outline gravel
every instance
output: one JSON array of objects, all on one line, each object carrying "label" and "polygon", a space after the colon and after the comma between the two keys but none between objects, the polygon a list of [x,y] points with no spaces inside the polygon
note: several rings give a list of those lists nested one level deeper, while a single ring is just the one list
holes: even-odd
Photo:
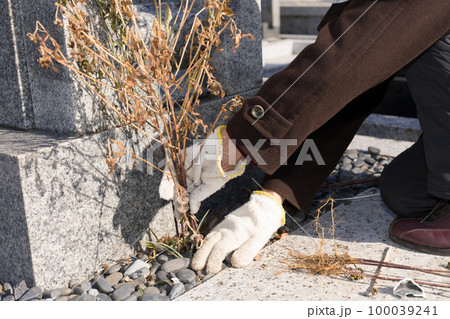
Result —
[{"label": "gravel", "polygon": [[2,300],[3,301],[15,301],[15,297],[12,295],[6,295],[8,296],[4,296]]},{"label": "gravel", "polygon": [[110,275],[106,277],[106,281],[112,286],[113,286],[120,282],[123,278],[124,277],[122,273],[118,272],[114,272],[116,273],[111,273]]},{"label": "gravel", "polygon": [[151,266],[147,263],[139,259],[137,259],[128,267],[124,273],[124,276],[133,274],[135,272],[143,268],[145,268],[149,269],[150,267]]},{"label": "gravel", "polygon": [[91,289],[86,293],[93,296],[97,296],[99,295],[99,291],[96,289]]},{"label": "gravel", "polygon": [[170,301],[171,299],[167,296],[159,294],[145,294],[141,297],[141,301]]},{"label": "gravel", "polygon": [[61,296],[63,289],[59,288],[60,289],[45,290],[43,293],[43,297],[44,299],[51,298],[55,299]]},{"label": "gravel", "polygon": [[113,273],[120,272],[120,271],[122,267],[121,266],[116,264],[117,265],[113,265],[108,268],[104,273],[104,275],[109,275]]},{"label": "gravel", "polygon": [[13,289],[14,291],[14,296],[15,300],[18,300],[27,292],[28,288],[26,283],[23,279],[19,284],[15,285]]},{"label": "gravel", "polygon": [[124,300],[127,298],[134,292],[135,288],[134,286],[130,284],[127,284],[122,286],[117,289],[112,293],[111,298],[115,301],[119,301]]},{"label": "gravel", "polygon": [[161,266],[161,270],[166,272],[168,273],[172,272],[176,272],[180,270],[188,268],[190,264],[190,259],[188,258],[180,258],[176,259],[173,259],[166,262]]},{"label": "gravel", "polygon": [[90,288],[91,290],[91,284],[88,282],[84,282],[79,285],[75,286],[73,289],[73,293],[78,295],[82,295],[86,293]]},{"label": "gravel", "polygon": [[159,281],[163,281],[170,280],[169,274],[166,272],[161,270],[156,273],[156,279],[157,283]]},{"label": "gravel", "polygon": [[170,301],[171,300],[172,300],[179,296],[180,296],[185,292],[185,288],[183,283],[181,282],[177,282],[172,288],[169,294]]},{"label": "gravel", "polygon": [[[106,294],[111,293],[115,290],[114,289],[112,286],[110,281],[107,280],[110,276],[107,278],[106,279],[103,277],[99,277],[96,282],[96,287],[102,292]],[[118,282],[120,279],[116,281]],[[120,272],[119,274],[121,275]]]},{"label": "gravel", "polygon": [[73,289],[76,286],[81,285],[82,282],[78,279],[71,279],[69,282],[68,287]]},{"label": "gravel", "polygon": [[112,301],[111,297],[109,295],[102,293],[101,293],[97,296],[96,300],[99,301]]},{"label": "gravel", "polygon": [[10,283],[6,282],[3,285],[3,292],[7,295],[13,295],[14,291],[13,288]]},{"label": "gravel", "polygon": [[41,288],[37,286],[30,288],[28,291],[19,298],[19,301],[28,301],[34,299],[42,299],[42,296],[43,292]]},{"label": "gravel", "polygon": [[61,293],[60,297],[61,296],[68,296],[72,294],[72,289],[70,288],[62,288]]},{"label": "gravel", "polygon": [[135,295],[133,294],[131,295],[125,299],[123,300],[126,301],[138,301],[138,297]]},{"label": "gravel", "polygon": [[192,283],[194,282],[196,278],[196,274],[193,270],[189,269],[184,269],[182,270],[181,270],[176,273],[176,277],[183,283],[185,284],[188,283]]},{"label": "gravel", "polygon": [[159,294],[160,292],[158,288],[153,286],[148,286],[150,287],[146,287],[143,291],[144,294]]}]

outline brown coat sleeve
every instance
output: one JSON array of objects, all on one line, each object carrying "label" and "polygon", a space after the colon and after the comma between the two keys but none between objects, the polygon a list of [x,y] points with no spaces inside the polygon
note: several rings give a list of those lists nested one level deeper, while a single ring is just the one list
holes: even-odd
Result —
[{"label": "brown coat sleeve", "polygon": [[322,24],[316,42],[304,49],[287,68],[271,77],[262,87],[255,97],[245,100],[241,110],[227,123],[227,129],[241,151],[247,154],[256,162],[248,147],[249,143],[256,145],[259,139],[267,139],[258,153],[266,164],[256,164],[268,174],[275,172],[280,165],[280,146],[270,144],[269,139],[296,139],[297,145],[288,146],[288,156],[292,155],[306,137],[320,127],[357,96],[387,79],[442,37],[450,28],[450,0],[436,0],[432,2],[421,0],[380,0],[376,1],[362,0],[353,0],[347,3],[332,6],[326,20]]}]

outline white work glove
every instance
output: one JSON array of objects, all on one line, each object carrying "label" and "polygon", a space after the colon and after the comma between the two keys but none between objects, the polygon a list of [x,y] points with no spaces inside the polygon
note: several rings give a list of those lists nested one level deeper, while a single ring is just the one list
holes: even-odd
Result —
[{"label": "white work glove", "polygon": [[285,223],[285,212],[280,203],[272,196],[266,192],[256,191],[251,196],[249,202],[232,212],[207,235],[202,246],[196,253],[192,261],[192,268],[195,270],[201,270],[206,266],[206,273],[216,273],[220,271],[223,261],[229,253],[234,252],[231,258],[231,265],[234,267],[244,267],[249,264],[268,241],[276,230]]},{"label": "white work glove", "polygon": [[[200,207],[201,202],[219,190],[230,180],[244,174],[246,163],[244,159],[239,160],[234,169],[230,171],[224,172],[221,165],[224,152],[223,147],[223,140],[220,131],[224,126],[220,126],[206,139],[203,148],[201,143],[197,143],[187,148],[185,161],[187,188],[191,213],[196,214]],[[160,196],[165,199],[177,201],[172,180],[169,176],[164,176],[160,186]]]}]

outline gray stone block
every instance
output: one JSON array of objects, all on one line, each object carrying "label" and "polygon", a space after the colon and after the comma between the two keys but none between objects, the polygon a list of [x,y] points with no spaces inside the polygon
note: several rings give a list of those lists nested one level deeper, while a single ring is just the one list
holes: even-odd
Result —
[{"label": "gray stone block", "polygon": [[[0,140],[0,226],[0,282],[8,281],[14,284],[25,278],[29,286],[38,285],[44,288],[63,286],[71,278],[89,279],[100,267],[102,263],[116,261],[132,251],[148,231],[149,225],[158,236],[175,234],[171,205],[160,199],[157,191],[161,175],[150,176],[139,171],[129,169],[132,160],[121,159],[115,172],[111,176],[105,161],[106,153],[106,138],[112,138],[124,141],[125,133],[119,129],[80,138],[68,138],[35,132],[24,132],[0,129]],[[147,146],[137,138],[125,146],[140,154],[145,154],[144,150]]]},{"label": "gray stone block", "polygon": [[211,64],[216,68],[215,74],[217,79],[222,85],[227,95],[232,95],[258,88],[262,85],[262,77],[263,73],[262,64],[262,40],[261,29],[260,0],[240,0],[238,1],[230,1],[229,6],[235,13],[234,19],[244,35],[246,33],[251,33],[255,38],[252,42],[247,38],[242,40],[240,46],[235,53],[232,49],[233,42],[228,33],[225,33],[222,37],[222,48],[225,49],[221,52],[213,51],[212,58],[215,61]]},{"label": "gray stone block", "polygon": [[285,4],[280,8],[281,20],[281,34],[317,34],[317,27],[330,6],[330,3],[317,2],[305,3],[300,3]]},{"label": "gray stone block", "polygon": [[398,116],[372,114],[365,120],[358,131],[358,134],[380,138],[385,138],[404,141],[410,141],[415,142],[422,133],[419,120],[414,118],[409,118]]},{"label": "gray stone block", "polygon": [[15,127],[22,129],[27,129],[33,127],[34,123],[30,89],[29,84],[26,56],[19,53],[24,52],[24,43],[22,25],[22,19],[17,15],[11,15],[12,12],[18,13],[20,5],[19,1],[8,0],[2,2],[2,9],[0,13],[0,41],[2,44],[0,50],[0,125]]},{"label": "gray stone block", "polygon": [[[42,69],[37,61],[39,57],[37,45],[31,42],[25,34],[34,32],[36,21],[40,21],[48,30],[53,37],[61,44],[63,52],[67,54],[69,50],[67,45],[68,35],[63,28],[57,28],[53,22],[56,8],[53,1],[43,0],[30,1],[22,0],[13,1],[7,0],[9,9],[1,11],[0,34],[6,38],[2,50],[0,91],[4,91],[0,108],[0,125],[17,128],[26,129],[30,128],[61,133],[78,135],[103,131],[113,127],[113,124],[106,121],[98,99],[94,97],[80,80],[73,74],[61,66],[57,66],[60,71],[59,74],[49,70]],[[94,10],[95,6],[91,6],[88,10]]]},{"label": "gray stone block", "polygon": [[[61,66],[57,66],[61,73],[42,69],[37,61],[39,57],[37,46],[28,39],[26,34],[34,31],[36,21],[39,20],[62,46],[62,51],[67,54],[71,52],[67,44],[69,36],[63,28],[58,28],[53,24],[55,9],[53,1],[43,0],[30,1],[22,0],[7,0],[8,10],[3,10],[0,17],[0,32],[3,45],[1,49],[0,86],[1,97],[0,112],[0,125],[20,129],[35,129],[71,135],[78,135],[101,132],[113,128],[115,124],[106,120],[99,99],[71,72]],[[217,69],[216,75],[229,96],[260,87],[262,82],[261,23],[259,1],[246,0],[244,1],[233,1],[229,4],[236,13],[235,20],[244,33],[252,33],[255,37],[255,41],[243,40],[237,53],[232,51],[233,43],[227,32],[223,38],[224,52],[213,53],[214,65]],[[152,19],[152,1],[141,0],[136,2],[137,10],[143,17],[141,29],[148,35]],[[90,5],[87,10],[95,12],[97,9],[95,5]],[[173,0],[169,4],[176,6],[177,1]],[[200,0],[196,6],[200,7],[204,4]],[[95,0],[87,0],[94,4]]]}]

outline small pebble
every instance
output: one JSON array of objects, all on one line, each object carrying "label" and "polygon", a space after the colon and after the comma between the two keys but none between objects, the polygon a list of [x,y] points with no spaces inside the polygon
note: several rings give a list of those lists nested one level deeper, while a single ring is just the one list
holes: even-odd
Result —
[{"label": "small pebble", "polygon": [[380,165],[381,166],[378,166],[374,168],[375,172],[382,172],[384,168],[384,167]]},{"label": "small pebble", "polygon": [[170,298],[167,296],[159,294],[145,294],[141,297],[141,301],[170,301]]},{"label": "small pebble", "polygon": [[87,294],[94,296],[98,296],[99,295],[99,291],[96,289],[92,289],[88,290]]},{"label": "small pebble", "polygon": [[72,294],[72,289],[70,288],[62,288],[61,292],[61,296],[68,296]]},{"label": "small pebble", "polygon": [[76,295],[70,295],[68,301],[78,301],[81,296],[82,295],[78,295],[74,294]]},{"label": "small pebble", "polygon": [[13,288],[10,283],[7,282],[3,284],[3,290],[5,293],[5,294],[9,295],[13,295],[14,290],[13,289]]},{"label": "small pebble", "polygon": [[153,286],[149,287],[147,287],[143,290],[144,294],[158,294],[160,293],[159,289]]},{"label": "small pebble", "polygon": [[195,281],[196,275],[194,271],[190,269],[185,269],[178,271],[176,274],[177,278],[183,283],[192,283]]},{"label": "small pebble", "polygon": [[147,288],[148,287],[144,284],[140,284],[134,289],[139,290],[143,290]]},{"label": "small pebble", "polygon": [[346,171],[350,171],[353,167],[353,165],[351,164],[345,164],[342,166],[342,170]]},{"label": "small pebble", "polygon": [[42,297],[42,292],[43,294],[42,288],[41,288],[37,286],[30,288],[25,294],[24,293],[20,299],[19,297],[19,301],[28,301],[34,299],[41,299]]},{"label": "small pebble", "polygon": [[28,291],[28,288],[26,283],[23,279],[19,284],[14,286],[14,297],[17,301],[18,300]]},{"label": "small pebble", "polygon": [[168,261],[173,258],[169,257],[165,252],[164,254],[162,254],[156,257],[156,261],[160,264],[162,264]]},{"label": "small pebble", "polygon": [[132,278],[135,279],[141,276],[144,276],[146,278],[150,275],[150,271],[149,268],[145,267],[142,268],[132,274]]},{"label": "small pebble", "polygon": [[53,298],[55,299],[61,296],[62,292],[62,289],[53,289],[51,290],[45,290],[43,293],[43,298]]},{"label": "small pebble", "polygon": [[167,272],[167,273],[174,272],[184,269],[188,268],[190,264],[190,259],[186,258],[176,258],[178,259],[173,259],[166,262],[161,266],[161,270]]},{"label": "small pebble", "polygon": [[353,164],[353,167],[358,168],[364,165],[364,161],[362,160],[358,160],[356,161],[355,161],[351,164]]},{"label": "small pebble", "polygon": [[120,272],[121,268],[121,266],[116,264],[114,265],[113,265],[107,269],[104,273],[104,275],[109,275],[116,272]]},{"label": "small pebble", "polygon": [[211,278],[215,276],[215,274],[208,274],[202,278],[202,281],[206,281]]},{"label": "small pebble", "polygon": [[150,265],[147,263],[139,259],[137,259],[128,267],[124,273],[124,276],[129,275],[139,270],[144,267],[148,269],[150,268]]},{"label": "small pebble", "polygon": [[358,158],[358,154],[356,153],[351,153],[346,156],[352,160],[354,160]]},{"label": "small pebble", "polygon": [[138,299],[136,295],[133,294],[131,295],[125,299],[123,300],[126,301],[137,301]]},{"label": "small pebble", "polygon": [[66,296],[61,296],[55,299],[55,301],[68,301],[69,299],[69,295],[64,295]]},{"label": "small pebble", "polygon": [[158,272],[160,270],[161,264],[157,262],[154,262],[150,269],[150,273],[151,275],[155,275],[157,271]]},{"label": "small pebble", "polygon": [[356,167],[354,168],[350,171],[354,174],[360,174],[364,171],[361,169]]},{"label": "small pebble", "polygon": [[351,164],[352,162],[353,161],[349,158],[344,156],[342,159],[342,163],[343,165],[347,164]]},{"label": "small pebble", "polygon": [[[96,287],[102,292],[108,294],[108,293],[112,293],[114,290],[114,289],[111,284],[108,280],[102,277],[100,277],[96,282]],[[116,274],[120,274],[121,276],[121,272]]]},{"label": "small pebble", "polygon": [[172,300],[180,296],[181,295],[185,292],[185,288],[183,283],[179,282],[172,287],[172,288],[168,296],[169,296],[170,300]]},{"label": "small pebble", "polygon": [[170,280],[169,275],[167,272],[161,270],[156,273],[156,279],[157,283],[159,281],[163,281]]},{"label": "small pebble", "polygon": [[114,289],[117,289],[125,285],[130,284],[127,282],[121,282],[123,283],[119,283],[113,286]]},{"label": "small pebble", "polygon": [[4,297],[3,297],[2,301],[15,301],[15,299],[13,295],[8,295]]},{"label": "small pebble", "polygon": [[83,283],[79,285],[74,287],[73,290],[74,294],[82,295],[88,291],[90,288],[91,290],[91,284],[88,282],[83,282]]},{"label": "small pebble", "polygon": [[372,165],[376,163],[376,160],[374,158],[370,157],[368,158],[366,158],[365,161],[367,164]]},{"label": "small pebble", "polygon": [[168,284],[166,284],[162,285],[159,289],[161,294],[166,295],[168,295],[170,292],[172,288],[172,286]]},{"label": "small pebble", "polygon": [[135,288],[134,286],[130,284],[127,284],[122,286],[117,289],[112,293],[111,298],[116,301],[119,301],[124,300],[128,297],[134,292]]},{"label": "small pebble", "polygon": [[185,286],[185,290],[188,291],[195,287],[195,285],[191,283],[188,283],[183,286]]},{"label": "small pebble", "polygon": [[119,272],[116,272],[112,273],[107,277],[104,279],[112,286],[116,285],[123,277],[123,274]]},{"label": "small pebble", "polygon": [[350,172],[352,171],[342,170],[344,171],[341,171],[339,175],[339,179],[342,181],[350,181],[354,179],[354,175]]},{"label": "small pebble", "polygon": [[381,150],[379,148],[370,146],[369,148],[368,146],[368,150],[370,154],[374,156],[380,154]]},{"label": "small pebble", "polygon": [[71,279],[69,282],[68,287],[73,289],[76,286],[81,285],[82,282],[78,279]]},{"label": "small pebble", "polygon": [[140,285],[141,284],[145,284],[146,282],[146,280],[144,276],[141,276],[136,279],[130,282],[130,284],[134,287],[136,287]]},{"label": "small pebble", "polygon": [[96,297],[97,302],[98,301],[112,301],[111,296],[110,298],[107,294],[101,293]]},{"label": "small pebble", "polygon": [[[87,294],[83,294],[83,295],[75,297],[76,299],[73,301],[95,301],[97,300],[96,296],[91,295]],[[68,300],[71,301],[71,299]]]}]

